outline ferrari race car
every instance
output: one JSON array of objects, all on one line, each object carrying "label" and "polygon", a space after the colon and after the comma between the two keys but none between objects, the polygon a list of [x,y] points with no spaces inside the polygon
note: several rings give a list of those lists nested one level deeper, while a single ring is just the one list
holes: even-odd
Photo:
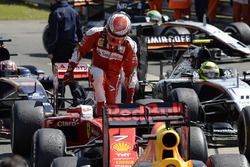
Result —
[{"label": "ferrari race car", "polygon": [[[213,53],[208,50],[210,49],[202,48],[197,48],[195,49],[191,49],[184,53],[177,63],[173,65],[173,70],[167,72],[164,78],[159,81],[149,81],[141,82],[141,86],[151,84],[153,88],[151,93],[154,98],[161,99],[167,102],[173,101],[174,102],[184,102],[189,106],[191,119],[193,123],[201,127],[205,133],[209,146],[239,146],[240,153],[245,154],[248,159],[250,158],[250,147],[248,143],[250,140],[249,132],[250,104],[250,90],[248,72],[244,72],[244,77],[239,76],[236,69],[225,68],[221,67],[220,70],[220,78],[204,80],[199,78],[198,70],[202,62],[209,60],[209,56]],[[146,95],[145,91],[140,95]]]},{"label": "ferrari race car", "polygon": [[[85,90],[84,93],[82,86],[77,87],[73,92],[74,98],[68,98],[58,93],[59,80],[62,79],[67,69],[67,63],[57,63],[57,77],[51,77],[48,84],[50,88],[52,83],[53,92],[45,90],[41,83],[34,79],[33,80],[37,82],[32,84],[29,80],[33,79],[32,78],[28,78],[16,79],[25,82],[18,87],[13,87],[14,94],[16,90],[20,91],[22,94],[18,96],[25,97],[25,92],[28,98],[24,98],[21,100],[11,98],[12,102],[10,112],[12,108],[11,121],[12,119],[11,138],[11,145],[13,153],[22,155],[25,157],[29,156],[30,152],[30,144],[32,140],[32,136],[34,132],[42,126],[42,121],[45,117],[49,117],[58,114],[59,110],[66,110],[58,105],[59,101],[66,102],[72,105],[77,102],[79,103],[83,100],[81,99],[86,98]],[[74,79],[84,78],[88,77],[88,65],[85,64],[83,65],[80,64],[74,71]],[[26,91],[22,93],[23,88]],[[47,78],[43,81],[47,82]],[[42,91],[41,94],[38,90]],[[15,89],[20,88],[21,89]]]}]

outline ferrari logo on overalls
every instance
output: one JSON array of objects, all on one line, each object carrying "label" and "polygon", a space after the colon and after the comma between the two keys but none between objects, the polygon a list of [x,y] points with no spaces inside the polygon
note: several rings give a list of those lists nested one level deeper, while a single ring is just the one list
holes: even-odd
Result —
[{"label": "ferrari logo on overalls", "polygon": [[103,47],[104,45],[104,39],[102,38],[101,37],[98,41],[98,46]]}]

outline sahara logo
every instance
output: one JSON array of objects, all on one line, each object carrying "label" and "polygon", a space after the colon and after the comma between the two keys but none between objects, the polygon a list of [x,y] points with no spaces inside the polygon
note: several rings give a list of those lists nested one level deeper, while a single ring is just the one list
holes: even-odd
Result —
[{"label": "sahara logo", "polygon": [[171,44],[172,43],[190,43],[191,41],[191,36],[189,35],[171,35],[167,36],[151,36],[146,38],[146,42],[149,44],[167,43]]}]

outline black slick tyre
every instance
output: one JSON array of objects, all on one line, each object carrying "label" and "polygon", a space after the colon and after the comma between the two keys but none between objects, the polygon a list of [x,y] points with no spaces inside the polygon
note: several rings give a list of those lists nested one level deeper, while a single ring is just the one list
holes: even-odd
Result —
[{"label": "black slick tyre", "polygon": [[[165,36],[174,35],[189,35],[190,33],[190,32],[187,28],[183,27],[167,27],[162,31],[161,35],[167,35]],[[173,55],[175,59],[174,59],[176,63],[178,61],[181,56],[184,52],[178,50],[174,50],[172,54],[175,54]]]},{"label": "black slick tyre", "polygon": [[32,138],[33,135],[36,130],[42,127],[42,121],[44,117],[43,106],[42,108],[41,104],[35,101],[27,100],[23,100],[21,101],[16,101],[13,106],[12,111],[11,120],[12,118],[11,137],[11,145],[12,151],[14,154],[18,154],[23,156],[25,157],[29,157],[30,155],[31,146]]},{"label": "black slick tyre", "polygon": [[188,127],[185,127],[177,128],[177,131],[180,137],[179,151],[183,158],[185,159],[189,159],[201,161],[205,163],[207,163],[206,162],[208,158],[208,147],[206,138],[202,130],[198,127],[191,126],[189,130],[188,131]]},{"label": "black slick tyre", "polygon": [[42,40],[44,48],[48,53],[48,49],[49,43],[48,38],[50,35],[49,29],[49,25],[46,25],[44,28],[42,36]]},{"label": "black slick tyre", "polygon": [[171,91],[169,96],[167,100],[167,101],[178,102],[182,102],[186,104],[189,108],[190,110],[188,114],[191,121],[201,121],[202,117],[199,109],[200,107],[200,102],[197,94],[193,89],[189,88],[176,88]]},{"label": "black slick tyre", "polygon": [[216,154],[209,157],[207,163],[207,167],[239,167],[249,167],[248,161],[247,160],[245,156],[241,154]]},{"label": "black slick tyre", "polygon": [[146,38],[140,37],[132,37],[132,38],[137,44],[137,54],[138,64],[137,73],[138,79],[139,81],[144,80],[146,80],[146,76],[148,68],[148,56],[147,45],[145,39]]},{"label": "black slick tyre", "polygon": [[250,160],[250,143],[249,145],[250,137],[250,106],[246,106],[248,107],[244,107],[240,113],[238,121],[238,137],[239,151],[240,153],[245,155],[248,160]]},{"label": "black slick tyre", "polygon": [[57,129],[47,128],[43,128],[45,129],[40,129],[36,131],[33,137],[32,158],[32,166],[35,167],[49,167],[52,162],[54,158],[60,157],[66,154],[66,140],[64,135],[62,131]]},{"label": "black slick tyre", "polygon": [[248,25],[246,23],[242,22],[235,22],[230,24],[226,27],[225,27],[224,31],[228,33],[230,33],[231,36],[245,44],[248,45],[250,44],[250,29]]},{"label": "black slick tyre", "polygon": [[57,157],[59,158],[55,158],[52,163],[51,166],[52,167],[90,167],[89,162],[85,159],[80,158],[76,157]]}]

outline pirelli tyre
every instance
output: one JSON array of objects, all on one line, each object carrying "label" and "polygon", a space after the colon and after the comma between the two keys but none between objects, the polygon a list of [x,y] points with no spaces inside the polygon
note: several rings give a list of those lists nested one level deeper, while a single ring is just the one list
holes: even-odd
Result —
[{"label": "pirelli tyre", "polygon": [[206,163],[208,158],[208,146],[206,138],[202,130],[198,127],[190,126],[190,128],[188,127],[184,127],[178,128],[176,129],[180,137],[179,151],[183,158],[186,159],[190,159],[194,160],[201,161],[204,163]]},{"label": "pirelli tyre", "polygon": [[250,28],[246,23],[242,22],[233,22],[235,23],[230,23],[229,25],[225,27],[224,31],[230,34],[231,36],[247,45],[250,45]]},{"label": "pirelli tyre", "polygon": [[[138,99],[143,99],[144,97],[144,86],[143,86],[138,83],[137,83],[135,87],[135,92],[133,97],[133,101],[140,100]],[[121,87],[121,102],[124,103],[125,103],[127,96],[126,88],[124,82],[122,82]]]},{"label": "pirelli tyre", "polygon": [[[172,35],[189,35],[191,34],[189,30],[187,28],[181,27],[169,27],[171,28],[166,27],[162,32],[161,36],[162,35],[167,35],[165,36]],[[180,57],[184,52],[182,51],[177,50],[173,51],[173,53],[175,55],[173,55],[175,58],[176,63]]]},{"label": "pirelli tyre", "polygon": [[44,112],[42,104],[38,102],[31,100],[24,100],[20,101],[15,101],[15,102],[12,109],[11,122],[11,143],[12,153],[21,155],[25,157],[29,157],[30,156],[32,137],[35,131],[40,128],[42,127],[42,121],[44,117]]},{"label": "pirelli tyre", "polygon": [[43,32],[42,36],[42,40],[44,48],[48,53],[48,41],[49,43],[48,39],[49,35],[50,37],[49,29],[49,25],[46,25]]},{"label": "pirelli tyre", "polygon": [[147,44],[144,37],[142,37],[132,36],[132,38],[137,44],[137,52],[138,64],[137,73],[138,79],[139,81],[144,80],[146,80],[146,76],[148,68],[148,57]]},{"label": "pirelli tyre", "polygon": [[245,156],[241,154],[214,154],[216,155],[211,155],[208,159],[207,163],[207,167],[239,167],[249,167],[249,164]]},{"label": "pirelli tyre", "polygon": [[180,102],[184,102],[189,108],[190,109],[188,114],[191,121],[201,121],[202,119],[202,115],[200,112],[200,102],[197,94],[193,89],[189,88],[176,88],[172,90],[168,96],[167,100],[165,101]]},{"label": "pirelli tyre", "polygon": [[238,121],[238,137],[239,151],[240,153],[245,155],[248,160],[250,160],[250,143],[249,145],[250,137],[250,106],[246,106],[248,107],[244,107],[240,113]]},{"label": "pirelli tyre", "polygon": [[49,167],[52,162],[54,158],[61,157],[65,155],[66,155],[66,140],[64,135],[62,131],[57,129],[47,128],[43,128],[45,129],[40,129],[36,131],[33,137],[32,148],[32,155],[31,157],[32,167]]},{"label": "pirelli tyre", "polygon": [[82,158],[74,157],[57,157],[59,158],[55,158],[52,162],[51,166],[49,167],[91,167],[88,161],[88,160]]},{"label": "pirelli tyre", "polygon": [[190,32],[187,28],[181,27],[169,27],[171,28],[166,28],[162,31],[162,35],[189,35],[190,33]]}]

